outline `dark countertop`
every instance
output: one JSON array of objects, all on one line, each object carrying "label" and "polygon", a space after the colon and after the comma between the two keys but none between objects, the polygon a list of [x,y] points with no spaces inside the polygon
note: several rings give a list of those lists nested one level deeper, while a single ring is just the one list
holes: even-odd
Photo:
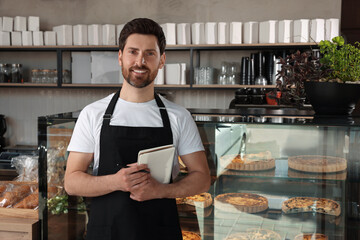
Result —
[{"label": "dark countertop", "polygon": [[[279,124],[311,125],[336,126],[360,126],[360,116],[316,116],[311,108],[299,109],[292,107],[281,107],[277,108],[261,107],[246,107],[248,108],[228,109],[216,109],[194,108],[187,108],[194,117],[195,121],[200,122],[227,122],[250,123]],[[46,122],[53,122],[54,124],[76,120],[80,112],[79,110],[75,112],[62,113],[39,117],[41,119]]]},{"label": "dark countertop", "polygon": [[228,109],[208,109],[192,108],[188,109],[197,122],[228,122],[249,123],[280,124],[310,125],[348,126],[360,126],[360,118],[351,116],[319,116],[315,115],[313,110],[306,109],[286,108],[256,108],[248,107],[250,108]]}]

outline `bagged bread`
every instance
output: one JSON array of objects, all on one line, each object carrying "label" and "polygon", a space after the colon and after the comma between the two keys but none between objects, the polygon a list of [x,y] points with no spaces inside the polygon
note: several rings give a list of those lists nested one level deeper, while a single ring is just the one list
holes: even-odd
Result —
[{"label": "bagged bread", "polygon": [[0,199],[0,207],[10,207],[34,191],[37,188],[33,185],[26,184],[22,185],[14,186],[14,187],[7,190]]},{"label": "bagged bread", "polygon": [[5,191],[7,187],[5,184],[1,184],[0,187],[0,197],[4,191],[5,193]]},{"label": "bagged bread", "polygon": [[[36,191],[35,191],[29,195],[13,206],[15,208],[35,209],[38,207],[39,201],[39,193],[37,188]],[[51,198],[58,193],[58,188],[54,186],[50,186],[49,188],[48,186],[48,198]]]}]

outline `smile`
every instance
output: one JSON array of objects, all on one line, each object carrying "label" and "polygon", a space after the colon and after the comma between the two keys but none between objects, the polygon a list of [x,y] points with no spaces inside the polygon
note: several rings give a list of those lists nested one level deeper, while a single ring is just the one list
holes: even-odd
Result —
[{"label": "smile", "polygon": [[146,70],[133,70],[133,72],[140,74],[146,73]]}]

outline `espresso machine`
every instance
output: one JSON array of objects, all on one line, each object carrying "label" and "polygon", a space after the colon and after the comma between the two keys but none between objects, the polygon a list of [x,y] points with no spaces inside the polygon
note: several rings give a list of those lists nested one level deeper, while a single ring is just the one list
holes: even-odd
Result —
[{"label": "espresso machine", "polygon": [[3,135],[4,135],[7,129],[5,117],[4,115],[0,115],[0,152],[2,152],[4,147],[5,147],[5,139]]}]

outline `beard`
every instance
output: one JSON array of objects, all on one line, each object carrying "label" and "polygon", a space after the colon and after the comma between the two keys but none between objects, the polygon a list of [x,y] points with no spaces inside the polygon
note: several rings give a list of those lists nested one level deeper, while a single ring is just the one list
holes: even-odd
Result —
[{"label": "beard", "polygon": [[[122,69],[122,74],[125,80],[132,86],[136,88],[143,88],[151,84],[154,80],[155,79],[158,72],[158,70],[152,72],[145,66],[141,66],[143,67],[131,67],[128,69]],[[147,70],[147,74],[144,76],[132,76],[131,72],[135,69],[136,70]]]}]

